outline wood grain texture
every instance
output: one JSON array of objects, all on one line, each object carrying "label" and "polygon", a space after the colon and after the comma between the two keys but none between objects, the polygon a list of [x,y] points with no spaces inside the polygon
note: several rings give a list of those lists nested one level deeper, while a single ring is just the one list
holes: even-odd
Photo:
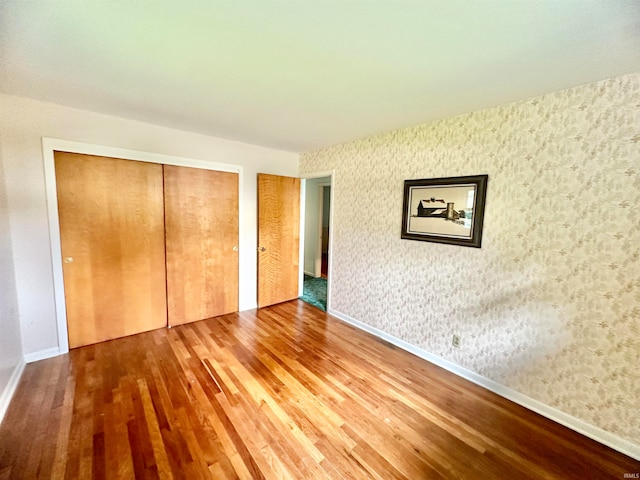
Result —
[{"label": "wood grain texture", "polygon": [[176,325],[238,311],[238,175],[234,173],[164,165],[164,172],[168,321],[170,325]]},{"label": "wood grain texture", "polygon": [[73,348],[166,326],[166,294],[162,165],[62,152],[55,152],[55,163],[62,249],[64,282],[69,344]]},{"label": "wood grain texture", "polygon": [[258,306],[263,307],[290,300],[298,297],[299,265],[300,205],[300,179],[266,174],[258,174]]},{"label": "wood grain texture", "polygon": [[306,303],[296,300],[265,308],[154,331],[73,350],[70,354],[27,365],[19,386],[0,429],[0,479],[44,478],[193,479],[490,479],[622,479],[624,474],[640,472],[640,462],[618,453],[446,371],[337,320]]}]

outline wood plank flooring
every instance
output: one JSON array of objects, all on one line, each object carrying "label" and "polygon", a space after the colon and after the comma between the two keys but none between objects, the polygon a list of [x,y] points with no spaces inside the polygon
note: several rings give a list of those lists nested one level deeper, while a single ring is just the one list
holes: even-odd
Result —
[{"label": "wood plank flooring", "polygon": [[28,365],[0,430],[0,479],[64,478],[163,479],[423,479],[587,479],[624,478],[624,474],[640,472],[639,463],[337,320],[307,304],[296,300],[256,311],[243,312],[76,349],[69,354]]}]

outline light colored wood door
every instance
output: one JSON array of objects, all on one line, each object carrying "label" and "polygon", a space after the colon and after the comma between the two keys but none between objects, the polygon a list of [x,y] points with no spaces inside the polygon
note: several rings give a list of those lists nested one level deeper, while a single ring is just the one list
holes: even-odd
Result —
[{"label": "light colored wood door", "polygon": [[55,162],[69,345],[73,348],[167,326],[162,165],[62,152],[55,152]]},{"label": "light colored wood door", "polygon": [[238,174],[234,173],[164,165],[164,172],[167,269],[168,319],[169,325],[177,325],[238,311]]},{"label": "light colored wood door", "polygon": [[300,179],[296,178],[264,174],[258,174],[258,306],[263,307],[293,299],[298,297],[300,212]]}]

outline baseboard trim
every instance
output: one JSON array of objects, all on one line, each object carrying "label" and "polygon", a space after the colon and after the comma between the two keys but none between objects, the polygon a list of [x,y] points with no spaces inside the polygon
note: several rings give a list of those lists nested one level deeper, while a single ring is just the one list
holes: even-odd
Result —
[{"label": "baseboard trim", "polygon": [[258,308],[257,303],[248,303],[246,304],[240,305],[238,311],[239,312],[256,309]]},{"label": "baseboard trim", "polygon": [[37,361],[46,359],[54,357],[60,355],[60,351],[58,347],[54,347],[42,350],[28,354],[24,354],[24,362],[28,364],[28,363],[32,363]]},{"label": "baseboard trim", "polygon": [[409,343],[353,318],[336,310],[330,309],[329,314],[344,322],[373,335],[446,370],[487,389],[503,397],[596,441],[640,461],[640,446],[630,442],[600,428],[572,416],[496,382],[474,372],[417,347]]},{"label": "baseboard trim", "polygon": [[20,359],[19,363],[15,366],[12,374],[4,390],[0,396],[0,424],[4,417],[16,390],[23,372],[26,364],[24,360]]}]

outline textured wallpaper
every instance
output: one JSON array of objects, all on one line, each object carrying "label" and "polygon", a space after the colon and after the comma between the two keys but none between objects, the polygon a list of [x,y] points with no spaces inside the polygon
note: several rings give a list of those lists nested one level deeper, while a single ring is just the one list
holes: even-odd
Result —
[{"label": "textured wallpaper", "polygon": [[[331,308],[639,445],[640,443],[640,72],[524,101],[396,131],[301,155],[301,174],[336,169]],[[489,174],[482,249],[400,239],[404,179]],[[461,335],[461,347],[451,346],[452,334]]]}]

